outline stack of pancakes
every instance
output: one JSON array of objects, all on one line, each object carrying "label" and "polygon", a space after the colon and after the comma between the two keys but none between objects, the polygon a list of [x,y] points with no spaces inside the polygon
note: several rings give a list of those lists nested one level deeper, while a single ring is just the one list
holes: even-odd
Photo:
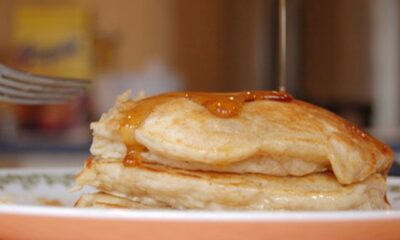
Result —
[{"label": "stack of pancakes", "polygon": [[287,93],[262,91],[227,94],[172,93],[131,101],[129,91],[118,98],[115,106],[91,126],[93,133],[92,155],[76,179],[77,185],[92,185],[100,192],[82,195],[75,206],[92,207],[156,208],[225,210],[338,210],[361,209],[385,209],[389,207],[386,198],[386,174],[393,160],[393,151],[387,146],[331,112],[307,103],[293,99]]}]

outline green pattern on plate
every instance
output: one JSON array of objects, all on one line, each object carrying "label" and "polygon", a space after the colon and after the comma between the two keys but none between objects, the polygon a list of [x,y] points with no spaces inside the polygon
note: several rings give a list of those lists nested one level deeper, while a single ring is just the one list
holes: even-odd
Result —
[{"label": "green pattern on plate", "polygon": [[7,185],[11,184],[20,183],[24,190],[29,190],[34,187],[38,184],[42,182],[46,183],[49,187],[56,184],[60,184],[66,187],[71,187],[74,182],[75,174],[60,174],[62,175],[54,174],[42,174],[34,173],[32,174],[28,174],[24,175],[12,174],[0,175],[0,190],[4,190]]}]

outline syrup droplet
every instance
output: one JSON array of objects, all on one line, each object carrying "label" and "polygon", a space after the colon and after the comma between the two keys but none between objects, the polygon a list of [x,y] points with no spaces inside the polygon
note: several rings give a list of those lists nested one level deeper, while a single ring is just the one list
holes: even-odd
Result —
[{"label": "syrup droplet", "polygon": [[147,150],[143,145],[139,144],[135,144],[135,145],[128,147],[128,152],[125,157],[123,161],[124,166],[129,167],[137,166],[141,164],[142,162],[142,158],[141,154]]}]

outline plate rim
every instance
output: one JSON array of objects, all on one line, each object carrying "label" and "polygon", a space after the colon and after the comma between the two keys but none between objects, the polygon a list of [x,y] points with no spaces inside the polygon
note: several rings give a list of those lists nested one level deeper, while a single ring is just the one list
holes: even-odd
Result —
[{"label": "plate rim", "polygon": [[388,220],[400,220],[400,211],[396,210],[356,211],[336,211],[316,212],[302,211],[298,212],[274,211],[255,212],[243,211],[219,211],[215,212],[205,211],[159,210],[139,210],[117,209],[81,209],[69,207],[35,206],[13,205],[9,205],[5,204],[0,206],[0,214],[41,217],[52,217],[89,219],[112,220],[127,220],[160,221],[184,221],[231,222],[291,222],[336,221],[365,221]]}]

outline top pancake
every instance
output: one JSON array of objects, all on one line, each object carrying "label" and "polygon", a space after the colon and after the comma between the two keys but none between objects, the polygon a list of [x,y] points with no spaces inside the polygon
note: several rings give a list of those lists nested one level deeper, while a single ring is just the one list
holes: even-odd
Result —
[{"label": "top pancake", "polygon": [[[229,118],[222,118],[214,115],[205,107],[196,102],[184,97],[170,97],[153,108],[132,134],[136,142],[145,146],[148,150],[147,155],[154,155],[156,159],[165,159],[164,163],[176,162],[179,167],[193,168],[191,164],[208,170],[223,171],[227,168],[234,172],[256,172],[257,166],[242,168],[236,171],[232,170],[232,166],[255,163],[262,169],[264,164],[277,163],[277,165],[289,165],[288,169],[301,169],[291,171],[275,170],[268,167],[263,173],[281,176],[290,175],[300,176],[314,172],[332,170],[340,183],[347,184],[363,180],[373,173],[387,171],[393,160],[393,152],[389,147],[334,114],[319,107],[297,100],[286,102],[266,100],[249,102],[244,104],[236,116]],[[114,108],[102,116],[100,121],[92,124],[94,139],[91,149],[92,154],[101,159],[123,159],[127,153],[127,149],[123,134],[120,130],[120,125],[126,111],[139,106],[147,99],[136,101],[129,100],[131,94],[127,93],[119,98]],[[299,163],[309,167],[302,170],[302,166],[298,167]]]}]

